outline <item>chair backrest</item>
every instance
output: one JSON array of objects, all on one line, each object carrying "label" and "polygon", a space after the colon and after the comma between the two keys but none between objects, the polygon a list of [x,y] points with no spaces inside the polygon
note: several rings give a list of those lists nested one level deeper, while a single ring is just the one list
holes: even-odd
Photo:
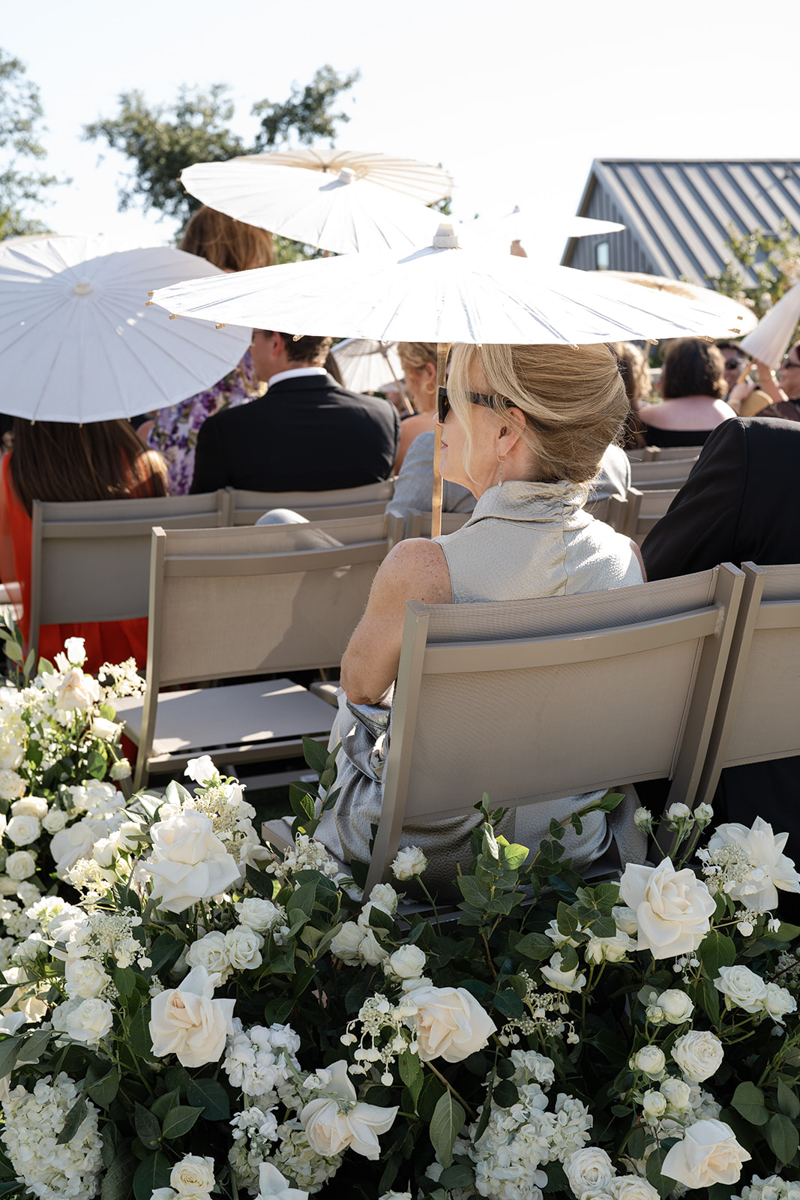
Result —
[{"label": "chair backrest", "polygon": [[122,620],[147,616],[151,535],[154,525],[169,529],[217,528],[225,524],[226,494],[223,490],[209,494],[63,503],[33,501],[32,514],[30,646],[37,647],[39,629],[42,624]]},{"label": "chair backrest", "polygon": [[639,505],[635,521],[628,524],[627,532],[640,546],[647,535],[668,510],[679,489],[670,490],[666,489],[662,490],[650,489],[643,491],[636,489],[630,489],[639,495]]},{"label": "chair backrest", "polygon": [[690,447],[685,449],[683,458],[640,462],[631,462],[631,485],[639,490],[654,489],[661,490],[674,487],[679,488],[685,482],[698,458],[698,454],[692,455]]},{"label": "chair backrest", "polygon": [[406,821],[420,823],[467,811],[488,790],[493,805],[512,806],[542,802],[639,780],[672,777],[671,800],[691,798],[699,784],[745,576],[728,563],[712,571],[605,592],[506,603],[427,606],[410,601],[407,607],[381,813],[367,887],[386,875]]},{"label": "chair backrest", "polygon": [[[406,516],[405,527],[405,538],[431,538],[432,522],[432,515],[431,511],[410,510]],[[441,517],[441,534],[450,534],[461,528],[471,517],[472,513],[452,513],[442,512]]]},{"label": "chair backrest", "polygon": [[[629,523],[628,508],[629,502],[638,503],[638,494],[629,488],[626,497],[613,496],[588,502],[585,507],[587,512],[595,518],[608,524],[618,532],[622,532]],[[405,538],[421,537],[430,538],[432,525],[432,513],[415,510],[410,510],[406,517],[405,530]],[[471,517],[471,513],[443,513],[441,530],[442,534],[449,534],[461,528]]]},{"label": "chair backrest", "polygon": [[319,492],[303,492],[269,493],[230,489],[230,519],[228,523],[237,526],[254,525],[259,517],[271,509],[284,508],[296,511],[311,521],[337,520],[349,517],[372,516],[382,515],[394,492],[394,479],[358,487]]},{"label": "chair backrest", "polygon": [[[729,659],[697,801],[712,801],[722,768],[800,755],[800,730],[798,726],[800,697],[800,564],[760,567],[750,562],[742,564],[745,582]],[[754,796],[754,813],[757,809],[758,796]]]}]

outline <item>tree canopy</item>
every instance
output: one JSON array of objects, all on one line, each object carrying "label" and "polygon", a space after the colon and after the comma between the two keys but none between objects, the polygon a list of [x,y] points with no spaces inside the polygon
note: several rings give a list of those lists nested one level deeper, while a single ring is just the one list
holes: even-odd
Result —
[{"label": "tree canopy", "polygon": [[29,204],[40,204],[46,201],[48,189],[60,182],[56,177],[34,168],[31,160],[40,161],[46,157],[46,151],[38,138],[44,130],[43,113],[38,86],[26,77],[26,67],[20,60],[0,49],[0,238],[46,231],[47,225],[24,214]]},{"label": "tree canopy", "polygon": [[[738,235],[732,229],[727,244],[732,254],[724,271],[716,275],[708,275],[707,279],[711,287],[748,305],[759,318],[796,283],[800,281],[800,239],[788,221],[784,220],[777,232],[766,232],[758,228],[746,234]],[[746,286],[742,268],[747,268],[757,276],[758,285]]]}]

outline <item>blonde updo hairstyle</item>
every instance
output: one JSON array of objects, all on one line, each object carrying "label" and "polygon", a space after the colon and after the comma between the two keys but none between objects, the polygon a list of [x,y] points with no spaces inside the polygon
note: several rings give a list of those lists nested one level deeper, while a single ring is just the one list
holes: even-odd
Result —
[{"label": "blonde updo hairstyle", "polygon": [[[522,438],[534,456],[536,479],[546,482],[565,480],[587,487],[598,472],[605,449],[616,440],[629,410],[629,403],[614,353],[607,345],[598,344],[576,347],[557,345],[482,345],[459,345],[454,348],[447,392],[455,416],[465,430],[464,467],[470,475],[472,405],[468,393],[480,390],[494,397],[493,410],[499,423],[513,424],[508,410],[513,405],[526,416]],[[473,364],[481,367],[487,386],[477,389],[469,378]]]},{"label": "blonde updo hairstyle", "polygon": [[415,342],[397,342],[397,352],[404,367],[408,366],[415,370],[420,370],[430,363],[437,367],[437,343]]}]

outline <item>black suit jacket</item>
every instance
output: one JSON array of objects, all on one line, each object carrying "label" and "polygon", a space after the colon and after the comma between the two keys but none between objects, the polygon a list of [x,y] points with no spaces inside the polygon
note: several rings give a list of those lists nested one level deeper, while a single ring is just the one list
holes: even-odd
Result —
[{"label": "black suit jacket", "polygon": [[209,492],[226,486],[257,491],[320,491],[365,485],[389,478],[396,458],[400,428],[399,415],[389,402],[360,395],[341,388],[329,374],[280,380],[262,397],[245,405],[220,411],[203,423],[198,435],[192,493]]},{"label": "black suit jacket", "polygon": [[[800,475],[800,423],[756,417],[726,420],[711,433],[693,470],[668,511],[646,538],[641,549],[649,579],[656,580],[705,570],[727,561],[738,565],[747,560],[763,566],[800,563],[800,523],[796,513]],[[771,823],[776,832],[789,831],[786,853],[800,862],[800,756],[724,769],[714,801],[717,819],[750,825],[758,814]],[[788,903],[781,892],[782,909],[794,919],[800,918],[800,907],[795,896]]]}]

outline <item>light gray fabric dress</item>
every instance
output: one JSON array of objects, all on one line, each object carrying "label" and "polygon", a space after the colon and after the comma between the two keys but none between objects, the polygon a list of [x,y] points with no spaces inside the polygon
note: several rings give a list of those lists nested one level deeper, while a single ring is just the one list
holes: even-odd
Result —
[{"label": "light gray fabric dress", "polygon": [[[583,508],[583,490],[572,484],[513,481],[491,488],[480,498],[469,521],[457,532],[434,539],[442,547],[450,573],[454,604],[563,596],[642,583],[641,569],[628,539],[587,514]],[[338,859],[368,862],[371,827],[379,822],[383,774],[391,731],[391,711],[385,707],[350,704],[340,692],[338,714],[331,734],[330,747],[343,743],[337,762],[342,791],[335,809],[324,816],[316,833]],[[401,845],[420,845],[431,863],[425,880],[441,887],[454,879],[456,861],[469,861],[469,833],[481,819],[471,808],[461,817],[405,827]],[[534,848],[546,834],[551,817],[562,818],[603,793],[590,793],[509,811],[499,832]],[[582,836],[569,831],[564,843],[578,870],[603,854],[610,838],[604,814],[593,814],[584,824]],[[475,785],[491,794],[491,779]]]}]

